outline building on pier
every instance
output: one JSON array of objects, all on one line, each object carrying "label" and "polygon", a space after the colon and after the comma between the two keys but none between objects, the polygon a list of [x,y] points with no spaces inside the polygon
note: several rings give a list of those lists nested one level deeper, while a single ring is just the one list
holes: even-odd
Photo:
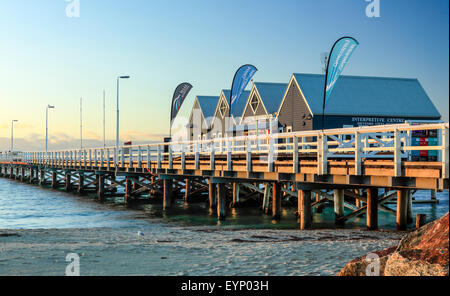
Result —
[{"label": "building on pier", "polygon": [[[230,115],[229,110],[230,90],[222,90],[220,96],[214,116],[214,120],[211,126],[211,131],[212,137],[222,137],[225,133],[227,126],[234,126],[240,122],[242,114],[244,110],[250,91],[244,91],[241,95],[240,100],[236,101]],[[229,114],[230,120],[228,122],[227,120]]]},{"label": "building on pier", "polygon": [[[407,120],[439,120],[441,116],[418,80],[414,79],[356,76],[343,76],[339,78],[326,106],[324,125],[324,129],[404,123]],[[322,129],[322,106],[325,75],[313,74],[292,74],[284,97],[277,111],[277,118],[284,131],[301,131]]]},{"label": "building on pier", "polygon": [[276,117],[276,113],[284,96],[288,84],[284,83],[255,82],[253,85],[245,105],[239,124],[233,127],[233,132],[240,132],[246,135],[269,133],[273,128],[278,128],[277,125],[271,127],[271,119]]},{"label": "building on pier", "polygon": [[196,140],[206,138],[210,129],[211,124],[213,121],[216,108],[219,101],[219,96],[196,96],[191,112],[189,119],[188,130],[189,140]]}]

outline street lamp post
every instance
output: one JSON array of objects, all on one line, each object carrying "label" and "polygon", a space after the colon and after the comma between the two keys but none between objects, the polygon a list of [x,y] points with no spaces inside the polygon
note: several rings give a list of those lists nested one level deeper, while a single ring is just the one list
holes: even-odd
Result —
[{"label": "street lamp post", "polygon": [[56,106],[48,105],[47,104],[46,111],[46,131],[45,148],[46,153],[48,150],[48,109],[54,109],[55,107]]},{"label": "street lamp post", "polygon": [[11,125],[11,150],[10,148],[11,152],[11,154],[14,150],[14,122],[18,122],[18,120],[12,120]]},{"label": "street lamp post", "polygon": [[115,164],[117,168],[118,162],[118,158],[119,140],[119,83],[120,79],[128,79],[131,77],[129,76],[118,76],[117,79],[117,99],[116,106],[117,104],[116,121],[116,145],[115,158]]}]

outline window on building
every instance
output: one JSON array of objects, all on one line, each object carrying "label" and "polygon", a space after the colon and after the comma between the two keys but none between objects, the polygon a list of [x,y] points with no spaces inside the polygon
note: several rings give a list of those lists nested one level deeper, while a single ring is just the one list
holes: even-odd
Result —
[{"label": "window on building", "polygon": [[254,95],[251,100],[250,105],[254,113],[255,113],[257,108],[259,104],[259,101],[256,95]]},{"label": "window on building", "polygon": [[221,104],[219,107],[219,110],[222,117],[222,118],[225,117],[225,116],[227,112],[227,106],[226,104],[222,99]]}]

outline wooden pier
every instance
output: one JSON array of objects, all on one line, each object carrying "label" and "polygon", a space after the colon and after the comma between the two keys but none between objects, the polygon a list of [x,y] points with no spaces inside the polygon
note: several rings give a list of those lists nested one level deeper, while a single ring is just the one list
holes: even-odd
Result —
[{"label": "wooden pier", "polygon": [[[228,209],[250,199],[255,200],[260,206],[263,213],[272,215],[273,219],[280,219],[284,200],[290,200],[299,207],[297,213],[301,230],[313,227],[312,214],[315,209],[319,214],[324,203],[334,203],[336,226],[343,226],[347,220],[363,215],[367,216],[367,228],[375,231],[378,227],[378,211],[385,211],[396,216],[397,229],[404,230],[412,220],[412,191],[419,190],[443,191],[449,189],[449,123],[413,125],[406,124],[274,134],[270,135],[233,137],[194,141],[163,143],[145,145],[45,152],[24,152],[13,154],[0,154],[0,176],[71,192],[96,193],[100,202],[109,196],[123,196],[125,204],[130,204],[138,200],[162,197],[163,211],[172,206],[175,198],[183,198],[186,203],[195,197],[204,199],[220,220],[226,219]],[[436,130],[439,136],[438,146],[411,146],[410,134],[418,130]],[[438,151],[438,161],[411,161],[410,152],[416,150]],[[395,211],[386,205],[396,201]],[[344,209],[351,209],[346,215]]]}]

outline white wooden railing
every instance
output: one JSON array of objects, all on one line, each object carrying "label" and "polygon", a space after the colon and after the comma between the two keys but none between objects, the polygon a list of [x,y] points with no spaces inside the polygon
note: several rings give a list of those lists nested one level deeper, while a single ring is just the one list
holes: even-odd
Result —
[{"label": "white wooden railing", "polygon": [[[443,123],[412,125],[406,124],[384,125],[368,127],[348,128],[272,134],[268,135],[228,137],[205,140],[172,142],[143,145],[115,147],[79,149],[45,152],[26,152],[0,153],[0,162],[22,161],[30,164],[58,166],[77,166],[81,168],[104,167],[110,169],[114,167],[123,168],[132,163],[139,168],[148,167],[150,162],[156,163],[157,167],[161,169],[163,161],[168,161],[169,169],[173,168],[174,159],[181,160],[182,168],[186,167],[186,158],[195,159],[195,168],[199,169],[200,158],[206,156],[209,160],[211,169],[215,170],[216,156],[224,156],[227,160],[227,169],[232,171],[232,161],[234,155],[245,155],[247,162],[247,170],[252,172],[252,159],[259,157],[267,162],[267,171],[271,173],[274,169],[274,161],[280,157],[293,159],[293,174],[298,172],[299,157],[307,157],[316,159],[318,164],[318,175],[327,174],[328,159],[343,158],[355,159],[355,175],[362,175],[362,162],[367,159],[387,158],[394,160],[395,176],[401,176],[402,161],[411,161],[411,151],[438,151],[437,161],[442,163],[442,178],[449,178],[449,123]],[[438,142],[436,146],[411,146],[411,132],[420,130],[437,130]]]}]

